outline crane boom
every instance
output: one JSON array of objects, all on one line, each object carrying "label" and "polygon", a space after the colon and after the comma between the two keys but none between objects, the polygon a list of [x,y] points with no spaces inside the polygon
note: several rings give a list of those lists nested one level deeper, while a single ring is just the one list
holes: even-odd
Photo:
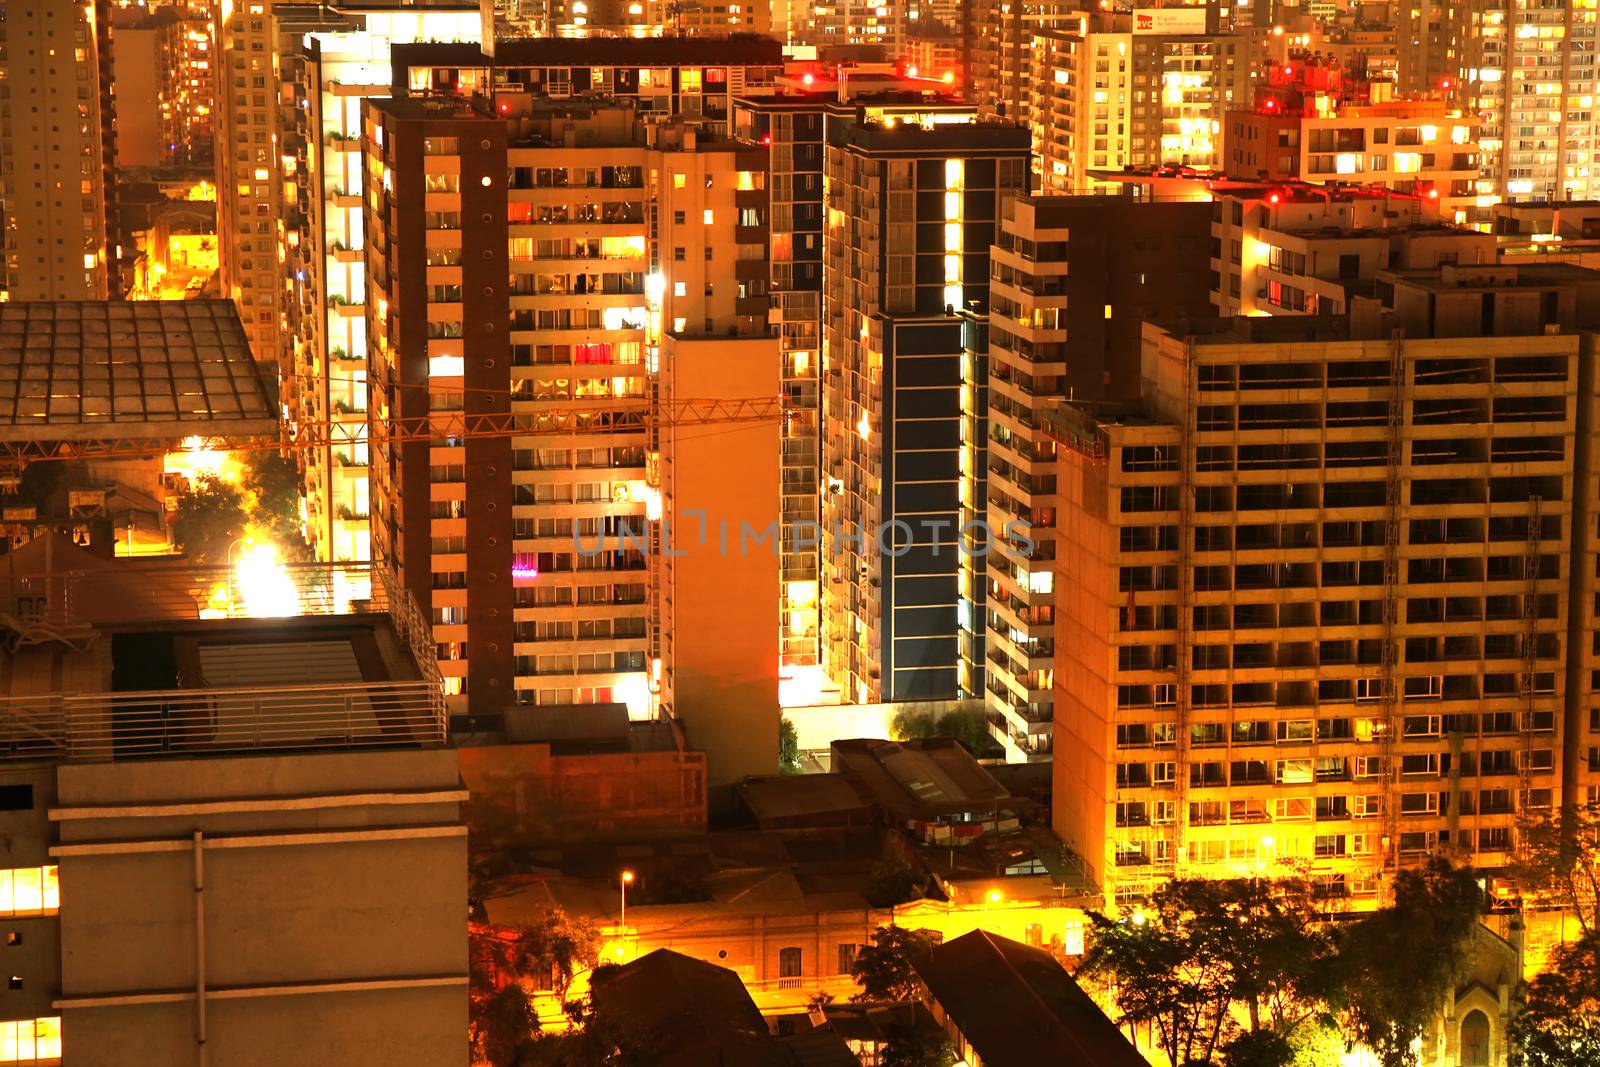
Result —
[{"label": "crane boom", "polygon": [[[539,437],[646,431],[653,426],[692,426],[766,421],[778,418],[784,409],[781,397],[737,399],[678,399],[663,403],[658,411],[645,406],[618,410],[612,402],[596,402],[594,406],[475,414],[456,411],[433,412],[425,416],[342,422],[300,423],[292,433],[282,425],[279,433],[231,437],[224,448],[242,451],[336,447],[382,440],[389,443],[448,442],[461,439],[535,436]],[[40,460],[133,457],[174,451],[188,434],[181,432],[160,436],[115,434],[115,424],[107,424],[107,435],[73,440],[0,440],[0,460],[16,464]]]}]

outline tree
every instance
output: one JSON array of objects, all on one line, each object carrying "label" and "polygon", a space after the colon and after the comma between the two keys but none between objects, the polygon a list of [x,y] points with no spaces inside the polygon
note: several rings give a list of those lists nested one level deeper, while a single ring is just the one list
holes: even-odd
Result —
[{"label": "tree", "polygon": [[474,1012],[468,1027],[474,1061],[489,1063],[493,1067],[518,1067],[535,1041],[534,1034],[540,1027],[539,1017],[532,997],[521,983],[513,981],[489,996]]},{"label": "tree", "polygon": [[784,716],[780,721],[779,748],[779,769],[781,774],[800,774],[802,769],[800,763],[797,730],[793,721]]},{"label": "tree", "polygon": [[1223,1060],[1227,1067],[1288,1067],[1295,1062],[1296,1051],[1288,1037],[1272,1028],[1242,1031],[1222,1048]]},{"label": "tree", "polygon": [[1600,932],[1590,929],[1574,942],[1561,946],[1553,953],[1550,970],[1535,977],[1526,990],[1519,1010],[1510,1023],[1509,1032],[1513,1048],[1510,1061],[1513,1067],[1589,1067],[1600,1062]]},{"label": "tree", "polygon": [[1600,929],[1600,821],[1579,808],[1564,813],[1552,812],[1520,821],[1518,827],[1519,851],[1509,873],[1529,904],[1561,907],[1571,911],[1586,934]]},{"label": "tree", "polygon": [[186,555],[198,563],[225,564],[229,547],[244,534],[248,520],[243,492],[229,482],[202,474],[189,491],[179,496],[172,527],[175,542]]},{"label": "tree", "polygon": [[530,922],[504,927],[473,924],[469,933],[469,1040],[475,1056],[498,1067],[515,1067],[522,1062],[538,1025],[533,993],[548,983],[557,997],[563,1000],[576,972],[597,964],[600,940],[598,931],[588,918],[570,917],[559,908],[550,908],[536,915]]},{"label": "tree", "polygon": [[885,1035],[887,1039],[878,1061],[880,1067],[952,1067],[957,1061],[955,1046],[943,1032],[923,1030],[912,1025],[901,1024],[888,1027]]},{"label": "tree", "polygon": [[1090,911],[1093,938],[1079,972],[1112,987],[1120,1023],[1148,1026],[1173,1067],[1196,1061],[1206,1063],[1234,1026],[1229,1012],[1235,986],[1229,959],[1222,951],[1222,934],[1217,925],[1219,909],[1211,885],[1199,880],[1177,880],[1164,885],[1151,896],[1148,907],[1121,919]]},{"label": "tree", "polygon": [[1338,966],[1344,1000],[1344,1019],[1349,1032],[1374,1052],[1383,1067],[1406,1067],[1411,1061],[1411,1045],[1418,1040],[1459,973],[1468,939],[1483,912],[1485,899],[1473,869],[1456,867],[1436,856],[1424,869],[1400,871],[1394,882],[1394,902],[1354,922],[1340,938]]},{"label": "tree", "polygon": [[[1326,1012],[1326,1004],[1333,994],[1334,945],[1331,936],[1323,929],[1311,885],[1303,879],[1235,879],[1200,884],[1190,895],[1192,905],[1210,908],[1217,953],[1232,972],[1232,998],[1245,1004],[1250,1032],[1261,1032],[1266,1025],[1282,1038],[1286,1048],[1297,1028]],[[1272,1043],[1264,1041],[1250,1047],[1263,1048]]]},{"label": "tree", "polygon": [[309,559],[309,552],[301,533],[300,502],[300,476],[294,461],[275,452],[258,450],[248,456],[241,482],[250,519],[290,559]]},{"label": "tree", "polygon": [[911,961],[932,951],[935,942],[925,934],[891,924],[874,931],[871,943],[860,948],[851,967],[851,974],[862,990],[851,998],[857,1001],[896,1001],[913,999],[918,985]]},{"label": "tree", "polygon": [[997,758],[1003,755],[1003,750],[989,734],[987,725],[981,716],[953,709],[938,716],[908,711],[897,712],[890,723],[890,735],[897,740],[915,740],[942,737],[952,738],[961,742],[978,758]]}]

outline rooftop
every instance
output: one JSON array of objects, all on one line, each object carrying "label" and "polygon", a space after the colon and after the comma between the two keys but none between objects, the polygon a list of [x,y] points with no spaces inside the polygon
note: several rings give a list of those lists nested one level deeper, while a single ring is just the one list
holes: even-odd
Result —
[{"label": "rooftop", "polygon": [[0,305],[0,443],[75,441],[108,436],[176,442],[190,435],[276,438],[279,432],[274,382],[253,359],[234,304],[228,300],[15,302]]},{"label": "rooftop", "polygon": [[[618,66],[630,67],[783,66],[783,44],[772,38],[755,34],[739,34],[721,38],[695,36],[640,38],[600,37],[574,38],[520,38],[496,40],[494,64],[499,67],[551,67]],[[416,42],[392,45],[391,56],[396,86],[403,90],[409,84],[404,71],[414,67],[485,67],[490,64],[477,43]]]},{"label": "rooftop", "polygon": [[[0,761],[89,762],[142,758],[444,744],[446,719],[430,636],[409,595],[363,566],[289,566],[268,577],[193,566],[179,560],[100,560],[50,535],[30,542],[0,562]],[[274,587],[264,601],[254,596],[263,580]]]},{"label": "rooftop", "polygon": [[998,808],[1010,809],[1018,803],[957,740],[943,738],[898,742],[873,739],[841,739],[832,743],[832,765],[853,782],[859,792],[867,793],[897,824],[975,811],[992,812]]},{"label": "rooftop", "polygon": [[911,963],[921,981],[988,1067],[1027,1067],[1044,1062],[1070,1067],[1145,1067],[1147,1061],[1049,953],[978,929],[934,949],[926,956],[913,956]]},{"label": "rooftop", "polygon": [[630,963],[596,970],[591,981],[591,995],[597,1019],[616,1026],[651,1056],[650,1062],[661,1067],[700,1067],[711,1063],[726,1067],[779,1067],[800,1062],[769,1031],[764,1018],[735,971],[666,949],[658,949]]}]

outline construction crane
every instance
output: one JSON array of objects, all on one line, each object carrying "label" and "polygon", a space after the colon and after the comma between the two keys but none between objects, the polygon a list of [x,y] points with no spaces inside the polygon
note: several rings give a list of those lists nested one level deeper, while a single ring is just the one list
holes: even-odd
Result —
[{"label": "construction crane", "polygon": [[[675,399],[653,408],[564,408],[486,413],[434,412],[424,416],[364,420],[301,422],[292,427],[281,426],[277,434],[228,435],[225,447],[229,451],[294,450],[355,445],[378,439],[390,443],[447,443],[465,439],[536,436],[540,437],[648,432],[653,428],[696,426],[767,421],[779,418],[785,409],[781,396],[738,399]],[[184,438],[203,432],[203,424],[189,428],[179,423],[169,435],[118,435],[113,424],[106,424],[106,435],[70,440],[0,440],[0,465],[22,466],[29,462],[147,456],[176,450]],[[49,433],[42,425],[40,438]]]}]

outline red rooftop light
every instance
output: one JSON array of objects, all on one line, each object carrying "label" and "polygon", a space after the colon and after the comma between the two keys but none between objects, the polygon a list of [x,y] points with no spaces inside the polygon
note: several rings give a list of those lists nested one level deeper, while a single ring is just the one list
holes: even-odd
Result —
[{"label": "red rooftop light", "polygon": [[803,84],[809,87],[813,84],[815,79],[813,73],[807,72],[802,75]]},{"label": "red rooftop light", "polygon": [[1268,199],[1270,203],[1275,205],[1280,203],[1281,199],[1280,195],[1275,192],[1268,195]]}]

